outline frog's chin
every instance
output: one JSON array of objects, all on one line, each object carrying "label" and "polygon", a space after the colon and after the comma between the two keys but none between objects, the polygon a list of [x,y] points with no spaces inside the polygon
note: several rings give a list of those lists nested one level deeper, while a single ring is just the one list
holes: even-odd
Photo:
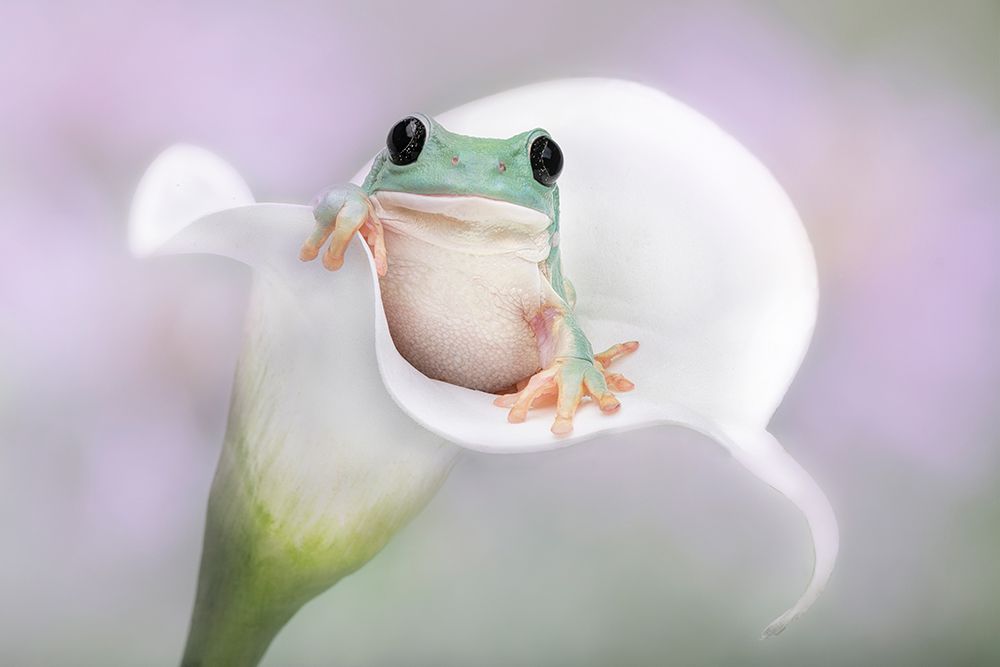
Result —
[{"label": "frog's chin", "polygon": [[381,190],[370,195],[380,213],[389,219],[421,217],[441,217],[471,225],[505,229],[534,235],[544,231],[553,223],[548,215],[537,210],[507,201],[475,195],[421,194],[400,191]]}]

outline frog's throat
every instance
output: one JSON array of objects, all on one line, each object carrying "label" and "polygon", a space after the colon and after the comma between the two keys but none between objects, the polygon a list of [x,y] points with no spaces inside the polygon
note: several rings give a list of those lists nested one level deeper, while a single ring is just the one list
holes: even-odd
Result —
[{"label": "frog's throat", "polygon": [[370,195],[375,213],[388,231],[415,238],[438,246],[476,255],[489,255],[511,253],[532,262],[542,261],[549,255],[551,218],[536,210],[509,202],[475,195],[430,195],[397,191],[379,190]]}]

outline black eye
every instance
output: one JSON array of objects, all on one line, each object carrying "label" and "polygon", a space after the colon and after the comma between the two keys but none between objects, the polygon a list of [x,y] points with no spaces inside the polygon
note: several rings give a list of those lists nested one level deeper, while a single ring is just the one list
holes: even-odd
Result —
[{"label": "black eye", "polygon": [[390,160],[396,165],[405,165],[416,161],[423,147],[427,132],[424,123],[414,117],[407,117],[395,124],[387,136],[386,143]]},{"label": "black eye", "polygon": [[551,186],[555,183],[563,167],[563,157],[561,149],[550,137],[543,135],[533,141],[530,148],[530,161],[535,180],[544,185]]}]

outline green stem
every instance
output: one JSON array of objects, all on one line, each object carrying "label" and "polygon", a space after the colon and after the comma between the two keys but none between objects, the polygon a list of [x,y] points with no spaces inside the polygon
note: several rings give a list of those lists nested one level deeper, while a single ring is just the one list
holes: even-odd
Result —
[{"label": "green stem", "polygon": [[[456,453],[451,447],[440,449],[429,465],[412,465],[407,485],[394,476],[391,493],[378,496],[378,500],[349,507],[319,507],[319,529],[307,536],[286,526],[312,522],[318,511],[306,501],[290,506],[281,505],[278,498],[259,494],[261,470],[247,463],[241,452],[241,442],[227,440],[210,496],[197,595],[181,667],[253,667],[258,665],[276,635],[303,605],[373,558],[391,537],[430,500],[450,470]],[[378,487],[379,471],[370,467],[363,484]],[[303,475],[311,469],[305,465]]]},{"label": "green stem", "polygon": [[[268,536],[252,525],[252,516],[226,498],[221,489],[228,485],[216,483],[210,500],[198,589],[187,642],[181,667],[251,667],[258,664],[277,633],[310,598],[322,591],[324,587],[306,586],[299,580],[303,573],[275,570],[282,565],[280,558],[268,558],[263,547]],[[285,563],[285,567],[294,567],[294,563]]]}]

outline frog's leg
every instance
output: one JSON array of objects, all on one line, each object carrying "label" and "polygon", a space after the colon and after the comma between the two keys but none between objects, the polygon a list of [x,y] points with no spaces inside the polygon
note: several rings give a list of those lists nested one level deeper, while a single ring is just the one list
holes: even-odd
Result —
[{"label": "frog's leg", "polygon": [[347,184],[328,187],[315,199],[313,209],[316,226],[314,231],[301,248],[300,257],[301,261],[310,261],[316,258],[323,245],[332,238],[323,258],[323,264],[328,270],[335,271],[343,266],[345,252],[355,232],[360,232],[372,251],[378,275],[384,276],[389,268],[382,224],[376,215],[370,200],[363,189],[353,184]]},{"label": "frog's leg", "polygon": [[528,410],[538,402],[544,404],[555,397],[556,415],[551,431],[559,436],[572,431],[572,421],[582,399],[587,395],[596,401],[603,412],[615,412],[621,405],[611,389],[626,391],[635,386],[619,374],[606,374],[606,365],[615,359],[637,349],[638,343],[633,341],[615,346],[597,356],[578,323],[569,305],[553,290],[548,290],[545,301],[539,310],[528,319],[536,335],[543,369],[531,377],[523,388],[516,393],[497,399],[496,404],[510,408],[507,420],[515,424],[526,420]]}]

